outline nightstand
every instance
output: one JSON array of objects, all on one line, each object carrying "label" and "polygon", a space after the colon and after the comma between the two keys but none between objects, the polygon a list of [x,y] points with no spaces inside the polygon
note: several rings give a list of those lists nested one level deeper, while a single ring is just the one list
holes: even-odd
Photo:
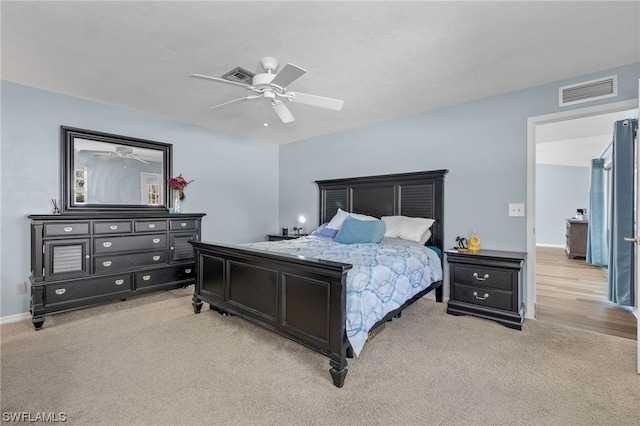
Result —
[{"label": "nightstand", "polygon": [[307,235],[307,234],[294,235],[290,235],[284,236],[280,234],[267,234],[267,240],[270,241],[274,241],[289,240],[299,238],[299,237]]},{"label": "nightstand", "polygon": [[521,330],[524,319],[524,305],[522,301],[523,283],[523,274],[522,270],[527,253],[517,252],[486,250],[482,250],[478,252],[459,252],[455,250],[447,250],[446,256],[449,267],[450,300],[448,302],[447,313],[454,315],[471,315],[496,321],[508,327]]}]

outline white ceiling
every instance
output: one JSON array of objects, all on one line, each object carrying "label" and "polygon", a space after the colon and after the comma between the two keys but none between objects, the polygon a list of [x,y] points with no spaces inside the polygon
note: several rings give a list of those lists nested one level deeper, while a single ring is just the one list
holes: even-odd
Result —
[{"label": "white ceiling", "polygon": [[549,123],[536,126],[536,164],[545,164],[584,167],[590,167],[592,159],[597,158],[602,155],[611,142],[615,122],[627,118],[638,118],[638,109],[624,111]]},{"label": "white ceiling", "polygon": [[[414,1],[410,2],[384,1],[188,2],[184,1],[94,2],[1,2],[1,72],[5,80],[164,117],[235,135],[280,144],[364,126],[446,106],[568,78],[640,61],[639,2]],[[344,109],[339,112],[298,104],[289,105],[296,121],[284,126],[264,100],[241,101],[212,111],[208,107],[247,95],[243,89],[187,77],[194,72],[218,77],[237,66],[257,72],[259,58],[269,56],[304,67],[309,72],[290,85],[291,90],[345,100]]]}]

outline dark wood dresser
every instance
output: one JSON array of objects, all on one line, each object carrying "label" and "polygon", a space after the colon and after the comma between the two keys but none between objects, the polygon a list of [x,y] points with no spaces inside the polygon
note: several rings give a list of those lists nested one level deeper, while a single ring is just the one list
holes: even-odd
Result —
[{"label": "dark wood dresser", "polygon": [[486,250],[482,250],[478,252],[459,252],[455,250],[447,250],[446,257],[449,267],[450,299],[448,303],[447,312],[453,315],[472,315],[496,321],[508,327],[521,330],[524,319],[524,304],[522,300],[523,284],[522,285],[523,274],[522,270],[527,253],[517,252]]},{"label": "dark wood dresser", "polygon": [[193,248],[188,241],[200,239],[202,214],[134,213],[94,213],[88,214],[30,215],[31,224],[31,311],[33,324],[37,330],[43,326],[45,314],[128,297],[144,293],[190,285],[195,281],[195,262]]},{"label": "dark wood dresser", "polygon": [[582,257],[586,258],[587,246],[588,220],[567,219],[566,224],[566,241],[565,250],[568,257],[572,259],[578,257]]}]

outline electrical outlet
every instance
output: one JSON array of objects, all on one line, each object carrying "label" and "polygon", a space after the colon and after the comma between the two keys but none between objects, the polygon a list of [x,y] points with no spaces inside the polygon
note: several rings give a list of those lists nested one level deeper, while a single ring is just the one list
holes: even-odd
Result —
[{"label": "electrical outlet", "polygon": [[26,284],[25,282],[21,282],[21,283],[16,284],[16,294],[22,294],[26,293]]},{"label": "electrical outlet", "polygon": [[524,203],[510,203],[509,206],[509,216],[514,217],[521,217],[525,216],[524,205]]}]

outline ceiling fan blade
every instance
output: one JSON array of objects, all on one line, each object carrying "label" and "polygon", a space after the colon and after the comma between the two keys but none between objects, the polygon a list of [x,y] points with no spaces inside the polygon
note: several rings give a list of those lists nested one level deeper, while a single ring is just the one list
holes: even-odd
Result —
[{"label": "ceiling fan blade", "polygon": [[193,74],[189,76],[191,77],[205,80],[212,81],[227,84],[242,87],[248,89],[252,89],[252,86],[246,84],[228,80],[226,79],[215,77],[208,76],[199,74]]},{"label": "ceiling fan blade", "polygon": [[244,97],[240,98],[225,102],[224,103],[209,107],[211,108],[209,109],[215,109],[238,101],[255,98],[255,96],[246,96],[248,97]]},{"label": "ceiling fan blade", "polygon": [[131,158],[138,161],[144,163],[144,164],[148,164],[150,163],[146,161],[141,159],[134,156],[131,156],[133,157],[129,157]]},{"label": "ceiling fan blade", "polygon": [[272,103],[272,107],[282,122],[285,124],[295,121],[295,119],[289,110],[283,102],[277,101]]},{"label": "ceiling fan blade", "polygon": [[318,107],[330,109],[338,111],[342,109],[344,102],[343,100],[334,99],[320,96],[296,92],[287,92],[286,95],[290,101],[295,102],[301,103]]},{"label": "ceiling fan blade", "polygon": [[86,153],[103,154],[109,154],[113,153],[113,151],[109,151],[91,150],[79,150],[78,152],[82,153]]},{"label": "ceiling fan blade", "polygon": [[290,63],[287,63],[277,74],[273,79],[270,84],[284,89],[291,83],[306,73],[306,70]]}]

